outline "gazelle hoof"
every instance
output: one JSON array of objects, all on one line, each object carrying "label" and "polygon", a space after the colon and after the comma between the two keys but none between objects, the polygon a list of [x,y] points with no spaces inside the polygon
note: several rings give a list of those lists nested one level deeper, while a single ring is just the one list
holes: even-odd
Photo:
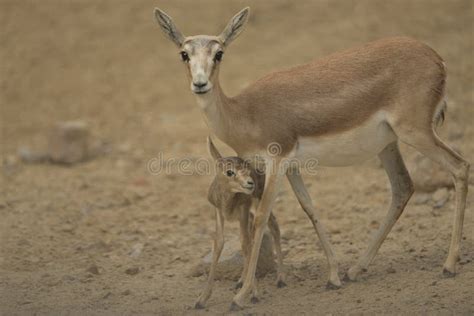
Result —
[{"label": "gazelle hoof", "polygon": [[278,280],[277,285],[278,288],[282,288],[287,286],[287,284],[282,280]]},{"label": "gazelle hoof", "polygon": [[205,307],[202,303],[198,302],[197,301],[194,307],[196,309],[204,309]]},{"label": "gazelle hoof", "polygon": [[230,307],[230,311],[239,311],[243,309],[243,308],[236,303],[234,302],[232,302]]},{"label": "gazelle hoof", "polygon": [[451,278],[455,277],[456,273],[454,272],[449,271],[448,269],[444,268],[442,274],[443,272],[443,276],[447,278]]},{"label": "gazelle hoof", "polygon": [[251,303],[256,304],[260,301],[258,298],[259,297],[253,296],[251,298]]},{"label": "gazelle hoof", "polygon": [[235,289],[239,289],[242,288],[243,284],[243,283],[244,282],[240,281],[236,283],[235,288]]},{"label": "gazelle hoof", "polygon": [[347,273],[346,273],[343,278],[343,281],[346,282],[353,282],[357,281],[355,279],[351,279]]},{"label": "gazelle hoof", "polygon": [[329,290],[336,290],[341,288],[341,285],[337,285],[332,283],[333,282],[328,281],[326,285],[326,289]]}]

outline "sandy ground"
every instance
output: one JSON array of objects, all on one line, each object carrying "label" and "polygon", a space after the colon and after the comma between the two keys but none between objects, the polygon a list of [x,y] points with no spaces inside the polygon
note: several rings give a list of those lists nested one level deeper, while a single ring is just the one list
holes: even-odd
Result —
[{"label": "sandy ground", "polygon": [[[190,310],[206,278],[189,276],[190,269],[210,250],[214,216],[205,195],[212,176],[149,173],[147,162],[163,153],[165,158],[206,158],[205,139],[208,131],[190,92],[175,47],[161,35],[151,15],[157,1],[24,1],[0,0],[0,77],[2,174],[0,205],[0,315],[138,315],[226,314],[233,294],[234,280],[220,279],[205,311]],[[252,6],[252,16],[246,31],[230,48],[221,71],[222,86],[231,95],[270,70],[300,63],[377,38],[393,35],[411,35],[433,46],[448,63],[449,111],[440,135],[472,161],[474,156],[473,128],[473,1],[416,0],[412,1],[227,1],[160,1],[160,6],[172,15],[185,34],[219,32],[233,14],[246,4]],[[274,211],[281,224],[288,288],[276,289],[273,274],[260,280],[261,302],[237,313],[243,315],[338,314],[473,314],[474,281],[473,194],[468,195],[461,260],[456,278],[443,278],[440,271],[448,250],[454,205],[452,189],[416,193],[367,272],[356,282],[334,291],[326,291],[327,269],[324,255],[311,226],[286,183]],[[354,263],[385,215],[391,194],[384,172],[375,159],[355,168],[321,169],[317,175],[304,178],[329,230],[342,273]],[[96,137],[108,143],[109,153],[96,159],[70,167],[47,164],[24,164],[16,156],[19,146],[43,146],[47,132],[56,121],[82,119],[89,122]],[[421,159],[411,148],[402,148],[416,181],[430,180],[436,169],[429,166],[424,174],[416,172]],[[227,231],[228,238],[238,232],[237,224],[229,224]],[[227,154],[232,152],[217,143]]]}]

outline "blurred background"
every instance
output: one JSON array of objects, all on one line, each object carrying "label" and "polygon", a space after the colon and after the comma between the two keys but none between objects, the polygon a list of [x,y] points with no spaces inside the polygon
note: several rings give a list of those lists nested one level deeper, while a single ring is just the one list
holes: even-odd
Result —
[{"label": "blurred background", "polygon": [[[473,4],[472,0],[362,1],[339,0],[289,1],[179,1],[71,0],[23,1],[0,0],[0,110],[2,167],[0,205],[0,312],[7,314],[154,313],[169,315],[188,313],[206,277],[189,272],[210,249],[214,215],[205,197],[212,176],[183,176],[176,172],[154,175],[146,167],[155,156],[207,158],[205,139],[209,132],[191,94],[176,47],[164,37],[154,19],[153,10],[157,5],[169,14],[185,35],[219,34],[230,18],[244,6],[251,6],[251,16],[245,30],[228,50],[221,71],[221,84],[228,95],[232,95],[271,70],[308,62],[331,53],[386,36],[403,35],[414,37],[430,45],[445,59],[448,70],[448,115],[440,135],[471,162],[474,154],[473,132]],[[472,194],[468,196],[460,274],[456,279],[442,279],[439,274],[448,249],[454,205],[453,191],[448,174],[406,147],[402,147],[418,190],[362,281],[332,292],[324,290],[327,271],[324,257],[311,227],[286,184],[274,211],[281,223],[289,287],[280,291],[273,287],[273,275],[261,280],[262,302],[246,312],[281,314],[318,312],[323,313],[473,313],[472,299],[474,279],[473,252]],[[322,169],[317,176],[305,178],[329,232],[343,272],[356,260],[384,216],[390,199],[388,182],[376,159],[361,166],[339,169]],[[233,295],[233,279],[223,277],[211,299],[208,313],[225,313]],[[64,149],[69,140],[81,138],[78,147]],[[229,224],[228,237],[236,236],[237,228]],[[232,154],[231,150],[218,142],[223,153]]]}]

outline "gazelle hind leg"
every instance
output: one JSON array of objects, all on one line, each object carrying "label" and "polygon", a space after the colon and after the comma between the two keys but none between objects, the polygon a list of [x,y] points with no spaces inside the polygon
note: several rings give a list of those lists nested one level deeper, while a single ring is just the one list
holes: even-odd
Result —
[{"label": "gazelle hind leg", "polygon": [[349,269],[345,277],[346,280],[354,281],[361,271],[365,270],[374,258],[378,250],[394,225],[402,213],[407,203],[414,191],[412,182],[399,151],[397,141],[387,145],[388,146],[378,155],[388,176],[391,184],[392,194],[392,201],[387,215],[375,236],[371,241],[367,249],[354,266]]},{"label": "gazelle hind leg", "polygon": [[452,175],[455,187],[456,204],[451,241],[448,256],[444,264],[443,271],[444,275],[449,276],[455,276],[455,269],[456,261],[459,259],[460,247],[468,187],[469,163],[462,157],[442,141],[436,134],[434,130],[419,135],[405,134],[398,132],[400,140],[410,145],[429,158],[447,169]]},{"label": "gazelle hind leg", "polygon": [[274,215],[271,214],[269,219],[268,226],[271,232],[273,239],[276,253],[277,257],[277,287],[281,288],[286,286],[284,275],[283,266],[283,258],[281,248],[280,231],[278,223]]}]

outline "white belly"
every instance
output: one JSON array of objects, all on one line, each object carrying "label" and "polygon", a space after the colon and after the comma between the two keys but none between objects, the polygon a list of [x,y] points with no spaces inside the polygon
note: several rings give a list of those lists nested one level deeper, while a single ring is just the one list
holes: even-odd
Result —
[{"label": "white belly", "polygon": [[398,139],[391,129],[385,121],[384,113],[377,113],[368,120],[356,128],[339,133],[315,137],[302,137],[298,138],[298,145],[296,153],[296,158],[303,162],[309,159],[316,159],[319,166],[347,166],[360,163],[375,156],[379,153],[390,143]]}]

